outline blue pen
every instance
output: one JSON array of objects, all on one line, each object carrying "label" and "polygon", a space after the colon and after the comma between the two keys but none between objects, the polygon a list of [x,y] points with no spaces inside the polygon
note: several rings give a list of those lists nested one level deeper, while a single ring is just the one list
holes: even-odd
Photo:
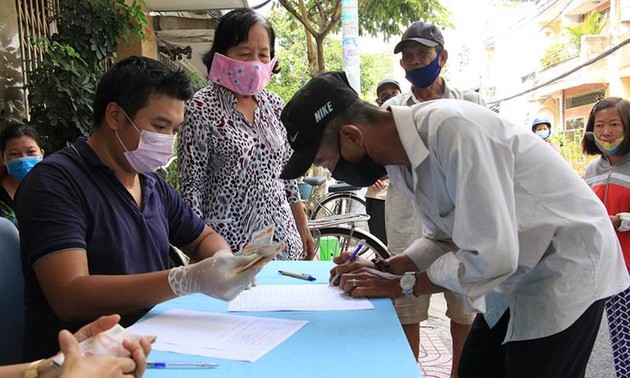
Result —
[{"label": "blue pen", "polygon": [[300,279],[311,281],[315,281],[317,279],[316,278],[309,274],[303,273],[297,273],[281,270],[277,271],[282,275]]},{"label": "blue pen", "polygon": [[192,369],[198,368],[196,369],[203,368],[212,368],[218,366],[218,363],[202,362],[187,362],[183,361],[179,362],[175,361],[163,362],[151,361],[147,361],[147,368],[169,369],[167,368],[176,369],[187,369],[194,368]]},{"label": "blue pen", "polygon": [[[348,260],[346,263],[352,262],[357,259],[358,254],[361,250],[365,241],[364,240],[360,240],[353,251],[350,255]],[[341,274],[337,273],[330,281],[330,286],[337,285],[339,284],[339,279]]]},{"label": "blue pen", "polygon": [[351,262],[355,260],[358,254],[362,248],[365,241],[364,240],[360,240],[357,244],[355,248],[351,254],[349,258],[348,262]]}]

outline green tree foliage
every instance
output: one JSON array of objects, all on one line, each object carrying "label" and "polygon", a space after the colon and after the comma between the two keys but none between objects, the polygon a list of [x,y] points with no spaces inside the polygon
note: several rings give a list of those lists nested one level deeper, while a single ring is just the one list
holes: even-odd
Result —
[{"label": "green tree foliage", "polygon": [[569,35],[569,43],[573,44],[579,50],[581,44],[581,40],[582,36],[591,35],[601,35],[606,25],[606,22],[601,22],[601,13],[597,12],[592,12],[585,16],[582,22],[578,23],[565,27],[565,29]]},{"label": "green tree foliage", "polygon": [[[286,11],[282,9],[275,8],[269,17],[269,20],[272,24],[276,33],[276,56],[280,64],[281,70],[279,74],[273,76],[268,89],[276,93],[286,101],[288,101],[298,89],[306,83],[311,77],[308,67],[308,61],[306,55],[306,46],[304,43],[302,31],[293,27],[293,21]],[[337,70],[341,69],[342,63],[341,43],[337,40],[329,39],[325,41],[324,47],[325,55],[329,62],[331,70]]]},{"label": "green tree foliage", "polygon": [[[292,21],[286,11],[282,9],[274,9],[268,18],[272,24],[276,33],[276,56],[279,61],[281,69],[280,74],[273,76],[271,81],[267,88],[276,93],[287,102],[311,77],[308,68],[308,62],[306,54],[306,47],[300,30],[289,27]],[[394,71],[391,51],[382,53],[360,55],[361,73],[361,97],[368,101],[374,100],[376,96],[375,91],[377,83],[384,78],[393,76]],[[342,59],[343,55],[342,50],[341,37],[329,38],[324,41],[324,56],[327,63],[327,70],[342,70]]]},{"label": "green tree foliage", "polygon": [[58,32],[47,38],[35,41],[42,51],[42,58],[35,69],[28,73],[29,82],[28,86],[31,117],[30,123],[36,127],[42,136],[46,151],[52,152],[62,148],[78,136],[88,134],[92,128],[91,116],[93,99],[97,82],[114,59],[119,42],[130,42],[144,37],[142,29],[146,19],[140,7],[141,0],[136,0],[127,6],[124,0],[62,0],[58,12],[48,20],[57,24]]},{"label": "green tree foliage", "polygon": [[581,143],[583,135],[583,130],[576,130],[572,138],[568,138],[564,133],[559,133],[553,134],[550,138],[552,142],[559,146],[561,155],[565,159],[580,176],[584,177],[586,168],[598,155],[593,156],[585,155],[582,151]]},{"label": "green tree foliage", "polygon": [[563,32],[559,37],[543,54],[540,60],[542,67],[547,67],[573,57],[579,55],[581,47],[581,40],[583,36],[592,35],[601,35],[607,23],[601,20],[601,13],[597,12],[593,12],[588,14],[584,17],[583,21],[563,28]]},{"label": "green tree foliage", "polygon": [[[373,36],[382,35],[385,40],[389,40],[392,36],[396,37],[400,36],[405,28],[414,21],[421,19],[433,22],[442,26],[450,26],[447,21],[448,11],[440,4],[439,0],[393,0],[389,1],[377,0],[358,0],[359,16],[359,31],[361,35],[369,35]],[[308,59],[308,67],[311,77],[327,70],[326,63],[325,42],[328,35],[339,31],[341,16],[341,0],[279,0],[278,4],[289,12],[293,19],[285,26],[293,30],[300,30],[305,37],[301,38],[305,46],[305,52]]]},{"label": "green tree foliage", "polygon": [[42,50],[45,60],[33,71],[29,73],[29,98],[31,117],[30,123],[37,129],[42,138],[45,150],[50,153],[64,147],[66,143],[74,140],[77,136],[88,134],[91,129],[91,120],[92,102],[95,92],[95,84],[97,80],[97,73],[93,71],[85,60],[70,46],[47,40],[36,42]]},{"label": "green tree foliage", "polygon": [[[294,22],[286,10],[276,7],[268,18],[272,24],[276,33],[276,56],[280,64],[281,70],[279,74],[273,76],[267,88],[276,93],[288,102],[295,92],[310,80],[311,76],[302,31],[298,28],[292,27]],[[360,54],[361,76],[361,96],[364,100],[373,101],[376,96],[375,92],[377,83],[386,77],[392,77],[394,72],[392,56],[392,52],[372,54]],[[342,63],[343,54],[342,49],[341,36],[334,38],[328,38],[323,43],[324,58],[327,63],[327,70],[342,70]],[[314,167],[305,175],[325,175],[322,169]],[[325,194],[325,187],[315,188],[317,196]]]}]

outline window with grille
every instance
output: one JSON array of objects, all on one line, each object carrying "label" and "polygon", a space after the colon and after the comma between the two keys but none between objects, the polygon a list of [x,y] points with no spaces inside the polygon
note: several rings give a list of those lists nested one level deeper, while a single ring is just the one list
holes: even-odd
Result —
[{"label": "window with grille", "polygon": [[20,36],[20,45],[22,60],[22,64],[23,80],[24,84],[28,84],[28,72],[34,70],[43,57],[39,47],[32,43],[36,40],[49,36],[57,31],[56,25],[48,20],[58,12],[59,8],[59,0],[15,0],[17,7],[18,21]]},{"label": "window with grille", "polygon": [[565,125],[564,134],[567,141],[572,141],[580,145],[584,133],[585,117],[576,117],[572,118],[566,120]]},{"label": "window with grille", "polygon": [[605,96],[605,90],[600,90],[573,97],[566,98],[565,105],[565,109],[570,109],[585,106],[591,105],[604,98]]}]

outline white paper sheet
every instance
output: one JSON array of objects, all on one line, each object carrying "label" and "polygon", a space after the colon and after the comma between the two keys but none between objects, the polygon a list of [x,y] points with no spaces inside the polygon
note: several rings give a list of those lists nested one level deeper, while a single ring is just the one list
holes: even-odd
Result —
[{"label": "white paper sheet", "polygon": [[128,328],[129,332],[141,335],[156,335],[157,339],[152,348],[157,350],[235,360],[255,361],[292,335],[308,322],[285,319],[255,317],[174,309],[163,312],[145,321],[137,323]]},{"label": "white paper sheet", "polygon": [[347,310],[362,310],[375,308],[367,298],[354,298],[346,294],[337,287],[332,287],[327,284],[317,284],[315,285],[261,285],[244,291],[229,303],[227,311],[324,311]]}]

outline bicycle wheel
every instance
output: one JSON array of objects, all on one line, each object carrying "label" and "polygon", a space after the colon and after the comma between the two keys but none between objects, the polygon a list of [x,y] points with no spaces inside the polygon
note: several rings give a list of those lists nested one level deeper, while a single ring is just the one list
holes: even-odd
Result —
[{"label": "bicycle wheel", "polygon": [[[318,205],[313,211],[311,219],[321,219],[336,215],[351,214],[366,214],[365,202],[362,198],[351,192],[340,192],[336,193],[331,193],[327,195],[320,201]],[[368,232],[369,228],[367,221],[355,223],[355,226],[361,230]]]},{"label": "bicycle wheel", "polygon": [[319,248],[320,243],[319,238],[326,236],[331,236],[338,239],[339,248],[341,252],[354,249],[360,240],[364,240],[364,245],[358,254],[363,258],[369,260],[379,256],[385,258],[387,258],[391,256],[386,247],[378,238],[369,233],[359,229],[354,229],[343,226],[337,226],[333,227],[326,227],[315,230],[312,231],[320,236],[316,238],[316,244]]}]

